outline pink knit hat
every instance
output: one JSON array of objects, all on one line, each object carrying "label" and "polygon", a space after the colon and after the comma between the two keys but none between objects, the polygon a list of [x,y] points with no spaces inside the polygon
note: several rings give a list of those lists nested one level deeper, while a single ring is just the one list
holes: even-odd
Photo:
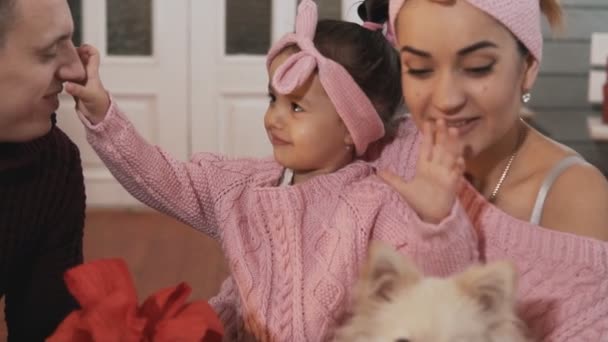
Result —
[{"label": "pink knit hat", "polygon": [[316,4],[311,0],[302,0],[298,8],[295,33],[289,33],[272,46],[267,56],[267,67],[270,68],[271,62],[286,46],[296,45],[302,50],[290,56],[276,71],[272,80],[272,85],[276,91],[282,94],[289,94],[304,84],[317,69],[321,84],[330,99],[353,139],[357,155],[362,155],[370,144],[384,136],[384,125],[372,103],[350,75],[341,65],[323,56],[314,46],[313,39],[315,34],[318,17]]},{"label": "pink knit hat", "polygon": [[[527,48],[534,57],[540,62],[542,58],[543,41],[541,27],[541,17],[540,4],[539,0],[466,0],[471,4],[494,18],[507,27]],[[396,31],[395,23],[397,16],[405,1],[406,0],[389,0],[389,29],[394,36]]]}]

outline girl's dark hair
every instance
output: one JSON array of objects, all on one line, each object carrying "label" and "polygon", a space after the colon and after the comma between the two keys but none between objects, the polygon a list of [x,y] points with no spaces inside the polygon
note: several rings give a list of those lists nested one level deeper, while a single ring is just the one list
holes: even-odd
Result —
[{"label": "girl's dark hair", "polygon": [[388,22],[389,8],[389,0],[372,1],[374,0],[363,0],[360,4],[358,8],[358,14],[360,18],[364,21],[369,21],[377,23],[383,23]]},{"label": "girl's dark hair", "polygon": [[[321,20],[317,25],[314,41],[315,46],[322,55],[338,63],[343,66],[371,101],[384,123],[387,136],[393,135],[397,125],[395,118],[403,103],[402,97],[400,60],[397,52],[384,36],[382,30],[372,31],[357,24],[343,21],[329,20]],[[384,21],[375,21],[382,24]]]}]

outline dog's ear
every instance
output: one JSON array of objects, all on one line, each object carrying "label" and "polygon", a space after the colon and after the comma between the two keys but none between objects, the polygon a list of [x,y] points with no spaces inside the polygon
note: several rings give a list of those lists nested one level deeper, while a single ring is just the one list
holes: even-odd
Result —
[{"label": "dog's ear", "polygon": [[473,266],[466,271],[456,276],[456,281],[463,291],[477,301],[483,311],[490,314],[502,312],[505,310],[513,310],[515,303],[516,271],[512,263],[501,261],[485,265],[479,266]]},{"label": "dog's ear", "polygon": [[394,293],[399,289],[402,289],[415,284],[420,280],[421,275],[414,265],[412,264],[392,248],[380,242],[373,241],[370,246],[369,251],[368,260],[362,271],[358,289],[359,287],[358,295],[370,299],[378,301],[389,301]]}]

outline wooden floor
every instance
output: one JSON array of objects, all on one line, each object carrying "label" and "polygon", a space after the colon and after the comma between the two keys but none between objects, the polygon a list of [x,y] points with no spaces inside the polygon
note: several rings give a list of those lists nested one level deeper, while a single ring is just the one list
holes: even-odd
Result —
[{"label": "wooden floor", "polygon": [[[87,214],[84,247],[86,260],[105,258],[124,258],[129,266],[138,290],[140,302],[150,294],[164,287],[172,286],[184,281],[191,285],[193,289],[192,299],[207,299],[217,292],[221,282],[228,274],[222,255],[217,243],[191,228],[163,215],[149,211],[90,210]],[[4,321],[3,303],[0,303],[0,341],[4,341],[6,337]]]}]

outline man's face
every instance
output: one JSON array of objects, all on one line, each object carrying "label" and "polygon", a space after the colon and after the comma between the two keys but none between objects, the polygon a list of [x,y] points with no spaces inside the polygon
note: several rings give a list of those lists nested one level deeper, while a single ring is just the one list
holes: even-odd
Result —
[{"label": "man's face", "polygon": [[70,11],[66,0],[17,0],[13,12],[15,19],[12,26],[8,30],[4,46],[0,48],[0,141],[27,141],[44,135],[51,128],[50,116],[59,106],[58,95],[63,90],[63,82],[68,81],[78,82],[85,78],[85,72],[71,39],[74,27]]}]

